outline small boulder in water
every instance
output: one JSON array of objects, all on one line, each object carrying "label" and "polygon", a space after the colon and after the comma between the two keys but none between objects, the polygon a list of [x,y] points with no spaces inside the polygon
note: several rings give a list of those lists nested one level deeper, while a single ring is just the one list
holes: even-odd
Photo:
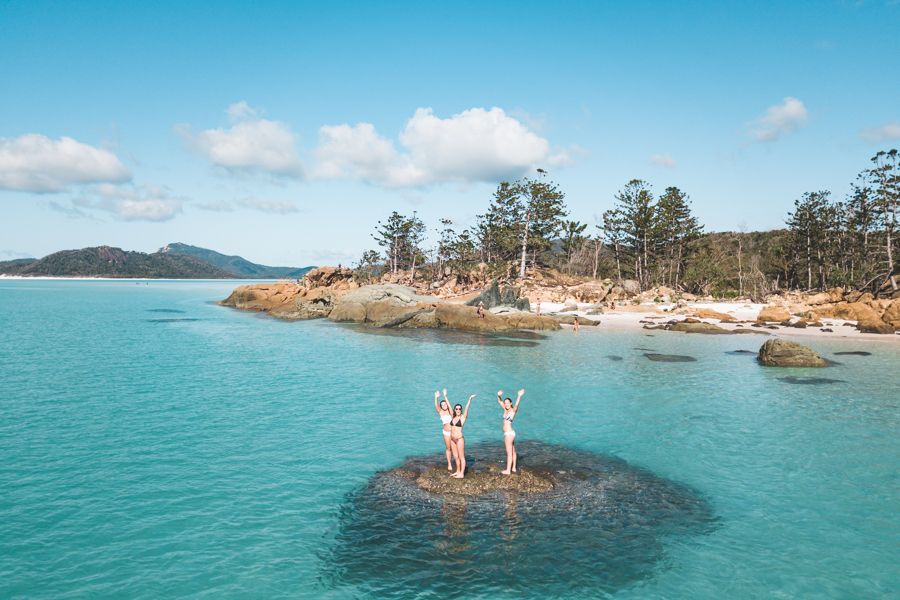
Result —
[{"label": "small boulder in water", "polygon": [[790,367],[824,367],[829,366],[828,362],[808,347],[797,343],[780,339],[773,339],[765,342],[759,350],[758,359],[759,363],[765,366]]}]

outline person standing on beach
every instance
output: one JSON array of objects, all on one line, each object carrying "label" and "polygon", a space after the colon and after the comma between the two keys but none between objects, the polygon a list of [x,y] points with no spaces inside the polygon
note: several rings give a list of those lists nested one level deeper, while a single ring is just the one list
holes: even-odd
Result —
[{"label": "person standing on beach", "polygon": [[440,392],[435,390],[434,399],[435,408],[442,422],[442,435],[445,445],[445,452],[447,463],[447,470],[452,472],[453,468],[451,460],[453,455],[451,447],[451,428],[450,423],[452,419],[452,414],[447,396],[447,391],[445,387],[443,393],[444,399],[439,402]]},{"label": "person standing on beach", "polygon": [[517,399],[514,405],[509,397],[502,399],[502,390],[498,390],[497,395],[497,400],[503,410],[502,423],[502,428],[507,457],[507,468],[500,472],[505,475],[509,475],[516,472],[517,464],[517,457],[515,445],[515,441],[516,433],[512,427],[512,423],[517,413],[519,404],[525,392],[524,388],[518,391]]},{"label": "person standing on beach", "polygon": [[537,298],[536,309],[536,314],[539,315],[541,314],[541,297],[539,297]]},{"label": "person standing on beach", "polygon": [[579,329],[579,324],[578,317],[574,315],[573,328],[573,332],[577,334],[577,333]]},{"label": "person standing on beach", "polygon": [[477,308],[477,314],[478,318],[483,319],[485,318],[484,304],[483,301],[480,301]]},{"label": "person standing on beach", "polygon": [[468,412],[471,402],[475,396],[474,394],[469,396],[465,409],[459,404],[455,404],[453,416],[450,423],[451,427],[451,442],[457,466],[457,471],[450,476],[457,478],[463,478],[465,473],[466,466],[465,451],[465,442],[462,429],[467,419]]}]

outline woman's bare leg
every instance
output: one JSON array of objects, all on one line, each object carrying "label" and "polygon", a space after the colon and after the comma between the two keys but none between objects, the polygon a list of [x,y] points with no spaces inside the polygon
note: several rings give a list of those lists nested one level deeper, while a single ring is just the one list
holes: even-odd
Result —
[{"label": "woman's bare leg", "polygon": [[511,445],[512,445],[512,469],[511,467],[512,472],[516,472],[517,466],[517,454],[515,444],[515,436],[511,436],[513,437]]},{"label": "woman's bare leg", "polygon": [[454,455],[451,446],[452,446],[450,436],[443,435],[445,443],[445,453],[447,461],[447,471],[453,471],[452,462],[451,462]]},{"label": "woman's bare leg", "polygon": [[513,464],[513,453],[514,451],[511,436],[504,435],[504,440],[507,458],[507,464],[506,469],[502,471],[502,474],[509,475],[511,471]]},{"label": "woman's bare leg", "polygon": [[451,475],[456,478],[463,478],[465,473],[466,463],[464,445],[464,438],[460,438],[455,443],[457,455],[457,472]]}]

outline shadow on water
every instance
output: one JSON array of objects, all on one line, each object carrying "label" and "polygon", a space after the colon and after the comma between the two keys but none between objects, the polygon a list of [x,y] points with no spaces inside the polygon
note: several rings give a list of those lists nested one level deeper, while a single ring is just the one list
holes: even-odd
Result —
[{"label": "shadow on water", "polygon": [[[523,442],[518,448],[520,469],[552,477],[554,485],[549,491],[526,494],[495,491],[476,496],[436,495],[419,488],[416,478],[443,460],[443,455],[412,458],[397,469],[376,473],[363,488],[349,495],[341,511],[338,531],[332,548],[324,554],[320,583],[330,589],[353,585],[358,591],[378,597],[443,596],[488,597],[492,592],[526,593],[530,596],[573,597],[613,592],[651,577],[664,558],[663,540],[668,536],[696,535],[712,532],[717,521],[711,506],[698,492],[615,458],[537,442]],[[468,451],[497,463],[503,456],[502,446],[481,443]]]},{"label": "shadow on water", "polygon": [[871,352],[863,351],[841,351],[832,353],[837,356],[871,356],[872,354]]},{"label": "shadow on water", "polygon": [[605,357],[609,360],[614,361],[622,361],[623,357],[622,356],[614,355],[608,355]]},{"label": "shadow on water", "polygon": [[514,331],[492,334],[443,329],[417,328],[381,328],[358,324],[342,324],[343,327],[365,334],[405,338],[413,341],[446,344],[456,344],[486,346],[533,347],[538,345],[540,340],[546,339],[546,336],[531,331]]},{"label": "shadow on water", "polygon": [[185,311],[177,309],[165,308],[154,308],[152,309],[147,309],[146,312],[159,313],[170,313],[183,314]]},{"label": "shadow on water", "polygon": [[734,350],[730,351],[726,351],[725,354],[734,355],[757,355],[758,353],[759,352],[748,350]]}]

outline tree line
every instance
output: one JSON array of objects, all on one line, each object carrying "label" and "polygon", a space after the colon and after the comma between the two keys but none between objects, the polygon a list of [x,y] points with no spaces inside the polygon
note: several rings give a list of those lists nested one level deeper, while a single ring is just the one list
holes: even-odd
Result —
[{"label": "tree line", "polygon": [[662,285],[699,294],[759,296],[782,289],[824,289],[834,286],[877,289],[887,283],[895,290],[898,256],[896,237],[898,192],[900,185],[897,150],[878,152],[871,160],[871,166],[860,173],[846,199],[836,202],[828,191],[807,192],[796,200],[786,219],[786,228],[764,232],[706,232],[692,210],[688,194],[672,185],[657,196],[648,182],[636,178],[628,182],[613,196],[612,205],[593,226],[570,218],[563,190],[540,168],[535,176],[498,184],[485,210],[470,228],[458,229],[450,219],[441,219],[430,237],[426,225],[415,212],[409,216],[394,212],[376,226],[373,237],[379,249],[365,251],[356,268],[363,277],[375,277],[387,272],[438,281],[453,275],[464,279],[474,271],[486,271],[489,276],[525,278],[533,269],[552,268],[571,275],[637,280],[643,290]]}]

